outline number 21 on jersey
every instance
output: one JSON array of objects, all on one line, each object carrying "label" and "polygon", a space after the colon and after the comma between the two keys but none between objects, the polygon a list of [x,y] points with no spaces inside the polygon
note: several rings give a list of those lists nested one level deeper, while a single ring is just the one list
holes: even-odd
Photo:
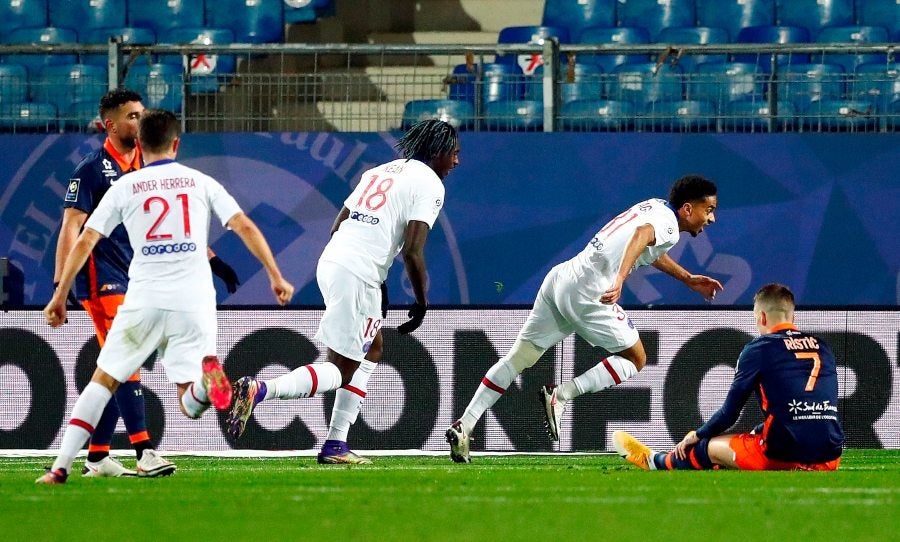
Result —
[{"label": "number 21 on jersey", "polygon": [[[173,234],[171,230],[167,231],[160,231],[160,226],[170,212],[170,203],[164,198],[160,196],[153,196],[144,201],[143,207],[144,214],[151,215],[156,214],[156,219],[145,235],[147,241],[169,240],[173,238]],[[174,197],[180,202],[183,233],[184,239],[189,239],[191,236],[191,230],[188,200],[188,194],[178,194]]]}]

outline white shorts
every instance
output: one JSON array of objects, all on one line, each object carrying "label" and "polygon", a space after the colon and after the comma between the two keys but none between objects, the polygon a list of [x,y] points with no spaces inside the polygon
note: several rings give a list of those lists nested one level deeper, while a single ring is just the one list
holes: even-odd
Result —
[{"label": "white shorts", "polygon": [[544,349],[548,349],[572,333],[576,333],[593,346],[600,346],[612,353],[619,352],[636,344],[639,339],[638,332],[625,312],[618,304],[607,305],[599,303],[599,297],[587,294],[560,264],[553,268],[546,276],[540,288],[532,310],[519,334],[519,338],[527,340]]},{"label": "white shorts", "polygon": [[317,281],[325,302],[326,308],[315,337],[336,353],[356,361],[363,361],[379,330],[382,322],[381,309],[381,288],[366,283],[343,266],[330,262],[319,262],[317,269]]},{"label": "white shorts", "polygon": [[199,381],[202,376],[202,359],[208,355],[215,355],[217,324],[215,310],[200,312],[183,312],[152,308],[119,308],[104,346],[100,351],[97,366],[120,382],[125,382],[156,351],[170,381],[178,384]]}]

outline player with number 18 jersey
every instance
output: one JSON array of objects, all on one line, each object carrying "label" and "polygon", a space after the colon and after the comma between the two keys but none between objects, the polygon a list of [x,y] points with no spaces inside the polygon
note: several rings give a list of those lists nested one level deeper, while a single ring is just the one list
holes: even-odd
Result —
[{"label": "player with number 18 jersey", "polygon": [[392,262],[402,248],[404,232],[409,221],[422,221],[432,228],[443,205],[445,190],[442,181],[428,165],[416,160],[398,159],[369,170],[363,174],[359,183],[343,204],[351,213],[334,234],[320,258],[320,262],[331,262],[342,266],[367,283],[376,286],[380,285],[385,279]]}]

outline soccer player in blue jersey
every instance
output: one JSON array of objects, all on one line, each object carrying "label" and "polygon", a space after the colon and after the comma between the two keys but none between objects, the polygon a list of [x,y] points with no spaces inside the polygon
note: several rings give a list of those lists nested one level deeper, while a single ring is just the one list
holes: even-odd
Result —
[{"label": "soccer player in blue jersey", "polygon": [[[773,283],[761,288],[754,296],[754,315],[760,336],[749,343],[740,354],[733,383],[721,408],[701,427],[688,433],[670,453],[656,453],[624,431],[613,432],[613,442],[617,452],[630,462],[646,470],[711,469],[721,466],[746,470],[835,470],[839,465],[844,437],[838,414],[838,388],[836,362],[830,347],[821,339],[799,330],[794,324],[794,295],[785,285]],[[750,394],[756,390],[765,420],[750,433],[724,434],[737,420]]]},{"label": "soccer player in blue jersey", "polygon": [[[99,111],[107,136],[102,147],[84,157],[71,175],[65,196],[63,218],[57,246],[54,276],[54,288],[58,283],[65,260],[87,220],[109,188],[124,174],[142,168],[142,156],[137,144],[138,121],[144,109],[140,94],[121,88],[107,92],[100,100]],[[88,457],[82,472],[86,476],[135,476],[152,477],[172,474],[176,466],[161,457],[153,450],[146,423],[144,402],[139,370],[117,390],[114,401],[110,401],[89,443]],[[90,255],[87,263],[76,277],[75,295],[92,319],[101,349],[105,343],[109,329],[126,292],[128,281],[128,271],[133,254],[125,229],[120,225],[108,238],[101,239]],[[109,456],[110,444],[120,415],[138,459],[136,472],[126,468]],[[238,281],[233,269],[209,252],[211,269],[225,281],[229,292],[235,291]]]}]

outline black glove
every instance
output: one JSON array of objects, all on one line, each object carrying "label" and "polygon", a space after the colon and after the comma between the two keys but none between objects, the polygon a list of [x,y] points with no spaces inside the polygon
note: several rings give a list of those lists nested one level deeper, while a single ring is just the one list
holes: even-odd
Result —
[{"label": "black glove", "polygon": [[[80,302],[77,298],[72,288],[70,288],[67,294],[66,303],[67,307],[72,308],[83,308]],[[59,286],[59,282],[53,282],[54,292]]]},{"label": "black glove", "polygon": [[388,296],[388,290],[385,282],[383,282],[380,287],[381,289],[381,309],[382,317],[386,319],[388,308],[389,303]]},{"label": "black glove", "polygon": [[408,312],[409,320],[397,327],[397,331],[401,334],[407,334],[417,329],[421,324],[427,311],[427,305],[416,303],[414,303]]},{"label": "black glove", "polygon": [[209,259],[209,263],[213,274],[220,278],[225,283],[228,293],[235,293],[240,282],[234,269],[217,256]]}]

